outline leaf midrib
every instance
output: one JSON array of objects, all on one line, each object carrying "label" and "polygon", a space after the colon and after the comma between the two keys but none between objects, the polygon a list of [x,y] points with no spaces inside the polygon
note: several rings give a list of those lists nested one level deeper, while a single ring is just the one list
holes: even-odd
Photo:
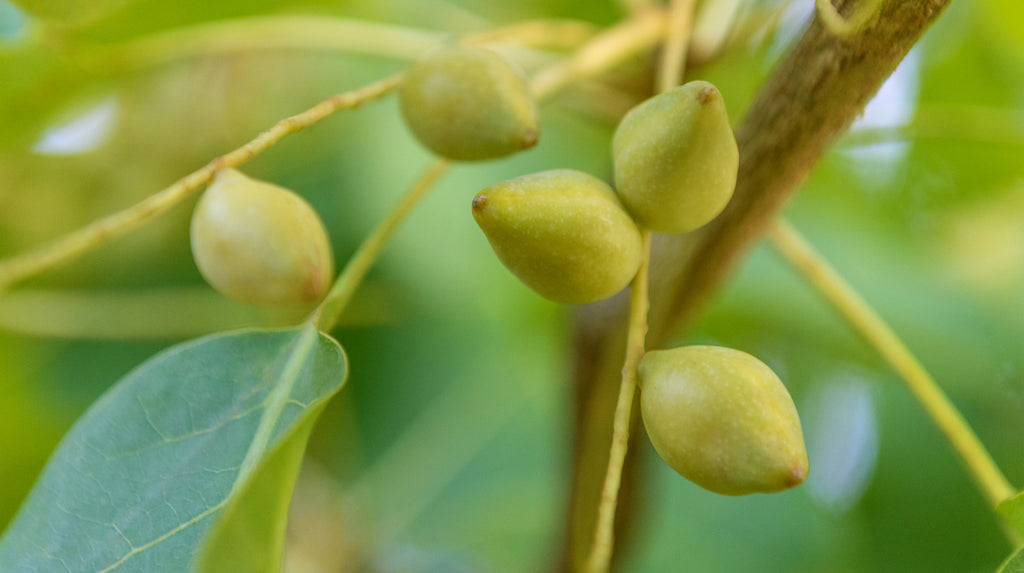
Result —
[{"label": "leaf midrib", "polygon": [[291,401],[289,397],[299,376],[305,361],[315,347],[318,331],[307,322],[291,351],[281,373],[280,383],[268,395],[263,403],[265,408],[256,431],[229,492],[222,501],[164,534],[142,545],[135,547],[115,562],[96,573],[108,573],[115,570],[134,556],[168,539],[225,507],[244,485],[265,452],[273,431],[285,406]]}]

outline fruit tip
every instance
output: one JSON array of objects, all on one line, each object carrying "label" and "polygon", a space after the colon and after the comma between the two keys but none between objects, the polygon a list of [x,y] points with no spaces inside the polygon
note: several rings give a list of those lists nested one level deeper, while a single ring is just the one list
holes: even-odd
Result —
[{"label": "fruit tip", "polygon": [[793,465],[785,480],[785,484],[787,488],[792,488],[801,485],[806,479],[808,475],[808,467],[804,464],[798,463]]},{"label": "fruit tip", "polygon": [[479,211],[486,205],[487,201],[486,195],[478,194],[473,199],[472,203],[472,207],[473,211]]},{"label": "fruit tip", "polygon": [[535,128],[530,128],[524,131],[521,141],[521,149],[525,150],[533,147],[539,142],[539,131]]},{"label": "fruit tip", "polygon": [[697,102],[701,104],[707,104],[716,98],[719,94],[718,90],[713,86],[709,85],[702,88],[694,95]]}]

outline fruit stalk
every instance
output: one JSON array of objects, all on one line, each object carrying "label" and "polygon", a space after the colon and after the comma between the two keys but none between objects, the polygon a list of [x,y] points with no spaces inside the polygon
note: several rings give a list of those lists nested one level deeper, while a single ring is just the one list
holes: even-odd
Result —
[{"label": "fruit stalk", "polygon": [[643,258],[637,273],[631,284],[630,311],[626,353],[622,373],[622,379],[613,422],[613,434],[606,475],[602,491],[593,541],[585,570],[591,573],[604,573],[608,571],[614,543],[614,520],[623,465],[627,454],[633,403],[637,385],[637,366],[644,353],[647,329],[648,295],[648,275],[650,255],[651,231],[642,230]]},{"label": "fruit stalk", "polygon": [[[652,11],[617,25],[597,35],[566,61],[555,64],[537,73],[530,84],[537,99],[548,97],[571,82],[587,75],[597,74],[612,67],[630,55],[649,47],[662,38],[665,27],[657,23],[662,15],[661,9]],[[334,326],[367,272],[392,234],[408,214],[450,165],[447,160],[438,159],[387,217],[367,238],[357,253],[343,271],[320,307],[314,312],[312,319],[322,331],[327,332]],[[652,16],[657,18],[652,26]]]},{"label": "fruit stalk", "polygon": [[312,316],[318,329],[323,332],[329,332],[336,324],[341,314],[379,254],[396,229],[422,198],[451,166],[449,161],[439,158],[434,161],[401,200],[373,230],[348,262],[324,300]]},{"label": "fruit stalk", "polygon": [[672,0],[669,18],[669,27],[663,55],[659,63],[659,67],[657,91],[662,92],[668,91],[681,83],[687,55],[688,40],[692,23],[696,0]]},{"label": "fruit stalk", "polygon": [[[651,230],[642,229],[642,261],[636,276],[631,284],[631,294],[627,343],[620,387],[613,423],[613,430],[608,462],[595,522],[594,535],[585,566],[587,573],[605,573],[609,570],[614,544],[614,523],[625,458],[627,453],[633,405],[637,384],[637,367],[645,351],[645,338],[648,330],[647,317],[649,306],[648,280],[651,245]],[[656,83],[660,92],[672,89],[684,77],[685,53],[689,40],[689,25],[694,5],[693,0],[673,0],[665,45]]]},{"label": "fruit stalk", "polygon": [[203,188],[219,170],[239,166],[272,146],[285,137],[306,128],[339,111],[354,108],[385,95],[399,86],[402,75],[398,73],[358,89],[333,96],[303,112],[283,119],[244,145],[211,161],[201,168],[180,179],[168,187],[131,207],[95,221],[86,226],[61,237],[39,248],[13,256],[0,262],[0,295],[11,285],[78,256],[113,238],[126,234],[156,216],[163,213]]},{"label": "fruit stalk", "polygon": [[[1016,492],[970,426],[928,372],[889,326],[871,307],[791,225],[781,219],[776,221],[770,233],[772,243],[791,265],[819,291],[827,300],[889,364],[899,375],[960,456],[981,492],[993,509]],[[1021,539],[1008,528],[1004,528],[1012,543],[1019,545]]]}]

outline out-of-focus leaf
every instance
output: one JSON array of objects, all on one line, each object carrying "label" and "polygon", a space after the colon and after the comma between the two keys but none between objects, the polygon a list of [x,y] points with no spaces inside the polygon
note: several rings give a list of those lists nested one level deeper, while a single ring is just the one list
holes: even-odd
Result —
[{"label": "out-of-focus leaf", "polygon": [[93,20],[104,15],[122,8],[135,0],[10,0],[13,4],[38,17],[49,20],[72,23],[78,23]]},{"label": "out-of-focus leaf", "polygon": [[1024,492],[1019,492],[1018,494],[1000,503],[997,507],[997,511],[1006,518],[1010,525],[1022,535],[1024,535]]},{"label": "out-of-focus leaf", "polygon": [[[284,512],[276,510],[288,502],[308,431],[323,405],[342,386],[347,372],[345,354],[335,341],[309,326],[275,331],[242,331],[214,336],[174,347],[147,362],[121,380],[80,419],[58,447],[32,492],[0,543],[0,570],[13,573],[49,570],[82,571],[190,571],[196,565],[193,559],[209,546],[208,556],[219,551],[236,551],[242,537],[247,545],[260,546],[264,557],[280,555],[281,538],[273,538],[284,529]],[[253,512],[266,512],[253,528],[241,531],[237,523]]]},{"label": "out-of-focus leaf", "polygon": [[1006,561],[1003,562],[997,572],[998,573],[1024,573],[1024,548],[1022,548],[1009,557]]}]

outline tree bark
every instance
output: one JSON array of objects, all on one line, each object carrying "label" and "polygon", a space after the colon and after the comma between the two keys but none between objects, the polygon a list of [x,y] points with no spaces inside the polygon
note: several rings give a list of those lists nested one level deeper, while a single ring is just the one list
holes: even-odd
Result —
[{"label": "tree bark", "polygon": [[[760,237],[832,143],[846,131],[872,97],[950,0],[885,0],[877,16],[863,29],[847,37],[834,36],[815,16],[801,38],[778,65],[735,130],[740,152],[739,172],[735,194],[725,212],[701,230],[682,236],[656,236],[651,271],[651,306],[648,348],[660,348],[671,336],[688,326]],[[561,571],[579,571],[589,547],[611,435],[611,424],[623,350],[627,297],[619,297],[580,309],[576,318],[576,409],[573,468]],[[636,497],[634,489],[640,482],[637,446],[643,444],[633,431],[623,482],[623,507],[617,518],[616,539],[628,538],[626,524],[639,509],[628,502]],[[847,15],[866,1],[838,0],[839,11]],[[640,427],[634,416],[634,431]]]}]

